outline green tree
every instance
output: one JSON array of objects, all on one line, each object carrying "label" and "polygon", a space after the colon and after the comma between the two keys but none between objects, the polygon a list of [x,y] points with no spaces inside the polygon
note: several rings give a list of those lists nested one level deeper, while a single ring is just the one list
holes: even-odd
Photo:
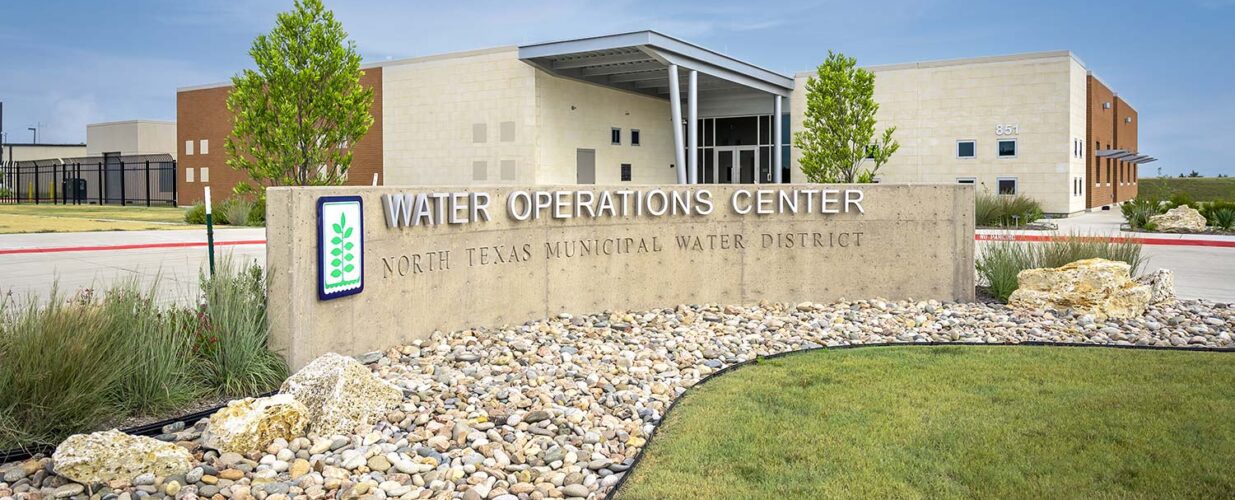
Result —
[{"label": "green tree", "polygon": [[[234,117],[232,133],[225,143],[229,166],[247,172],[261,190],[267,185],[338,185],[343,183],[352,159],[351,145],[364,136],[374,121],[370,111],[374,96],[373,89],[361,85],[360,57],[341,25],[319,0],[296,0],[293,10],[279,14],[273,31],[256,37],[249,52],[256,64],[256,70],[247,69],[232,79],[233,87],[226,104]],[[252,187],[243,183],[237,186],[237,192],[246,192]]]},{"label": "green tree", "polygon": [[[801,168],[809,182],[872,182],[877,171],[900,146],[892,137],[896,127],[885,128],[879,138],[875,138],[876,113],[879,107],[873,98],[874,74],[856,66],[856,59],[829,51],[827,60],[817,68],[817,75],[808,78],[805,115],[803,129],[794,134],[794,144],[801,152]],[[862,168],[868,159],[874,168]]]}]

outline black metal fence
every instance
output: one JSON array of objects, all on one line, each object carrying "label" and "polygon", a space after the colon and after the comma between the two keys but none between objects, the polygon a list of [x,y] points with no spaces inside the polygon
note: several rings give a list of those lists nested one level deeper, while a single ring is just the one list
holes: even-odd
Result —
[{"label": "black metal fence", "polygon": [[19,162],[0,167],[0,204],[72,204],[163,205],[176,206],[177,161],[169,159],[129,159],[107,156],[91,162]]}]

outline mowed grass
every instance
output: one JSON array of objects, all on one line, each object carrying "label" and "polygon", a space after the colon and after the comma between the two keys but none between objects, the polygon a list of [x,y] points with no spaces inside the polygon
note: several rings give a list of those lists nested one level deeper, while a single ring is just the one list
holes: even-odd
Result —
[{"label": "mowed grass", "polygon": [[803,353],[744,367],[690,391],[668,417],[618,498],[1037,498],[1089,498],[1224,497],[1235,491],[1235,354],[1221,353],[1015,346],[873,347]]},{"label": "mowed grass", "polygon": [[132,230],[184,229],[201,227],[184,223],[184,208],[168,207],[74,205],[22,204],[18,205],[0,205],[0,234],[22,233]]},{"label": "mowed grass", "polygon": [[1235,178],[1142,178],[1138,180],[1138,197],[1143,198],[1162,200],[1170,199],[1173,194],[1180,192],[1186,193],[1195,201],[1235,201]]}]

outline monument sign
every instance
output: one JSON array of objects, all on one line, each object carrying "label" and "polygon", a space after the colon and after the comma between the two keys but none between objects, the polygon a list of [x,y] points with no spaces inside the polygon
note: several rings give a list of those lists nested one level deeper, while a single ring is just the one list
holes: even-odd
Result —
[{"label": "monument sign", "polygon": [[384,348],[442,331],[479,326],[500,327],[557,314],[672,307],[680,303],[820,302],[846,298],[973,300],[973,185],[865,185],[764,185],[493,187],[272,188],[268,190],[267,255],[272,343],[296,369],[326,351],[355,354]]}]

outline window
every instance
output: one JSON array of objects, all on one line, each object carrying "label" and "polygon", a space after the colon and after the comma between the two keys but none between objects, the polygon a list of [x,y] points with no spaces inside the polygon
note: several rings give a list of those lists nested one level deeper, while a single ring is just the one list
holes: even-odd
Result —
[{"label": "window", "polygon": [[199,154],[204,155],[208,154],[209,148],[209,141],[206,139],[201,139],[199,142]]},{"label": "window", "polygon": [[631,129],[630,134],[630,141],[632,146],[640,146],[641,142],[640,131],[637,129]]},{"label": "window", "polygon": [[194,182],[194,169],[190,167],[185,169],[185,182],[190,183]]},{"label": "window", "polygon": [[480,181],[487,180],[487,161],[473,161],[473,180]]},{"label": "window", "polygon": [[874,159],[876,148],[872,145],[868,145],[864,147],[865,153],[865,159]]},{"label": "window", "polygon": [[513,142],[515,139],[515,122],[511,121],[507,121],[505,122],[501,122],[500,127],[500,140],[503,142]]},{"label": "window", "polygon": [[501,160],[500,165],[500,174],[502,180],[509,180],[511,181],[516,180],[516,165],[514,160]]},{"label": "window", "polygon": [[956,154],[957,158],[976,158],[976,142],[972,140],[959,140],[957,143],[957,147]]},{"label": "window", "polygon": [[997,156],[1001,158],[1015,158],[1017,155],[1017,141],[1014,139],[1005,139],[997,141]]},{"label": "window", "polygon": [[189,141],[185,141],[185,156],[189,156],[194,154],[194,145],[192,140],[187,140]]},{"label": "window", "polygon": [[621,182],[630,182],[632,179],[632,168],[631,164],[621,164],[620,169]]},{"label": "window", "polygon": [[199,181],[205,183],[209,183],[209,168],[205,167],[201,167],[199,174]]},{"label": "window", "polygon": [[997,179],[997,192],[1001,195],[1014,195],[1018,193],[1017,178],[1011,177],[1001,177]]},{"label": "window", "polygon": [[621,128],[611,128],[611,145],[621,145]]},{"label": "window", "polygon": [[482,123],[473,124],[473,143],[483,143],[487,141],[487,129],[486,124]]},{"label": "window", "polygon": [[976,178],[970,177],[963,177],[955,179],[958,184],[976,184]]}]

